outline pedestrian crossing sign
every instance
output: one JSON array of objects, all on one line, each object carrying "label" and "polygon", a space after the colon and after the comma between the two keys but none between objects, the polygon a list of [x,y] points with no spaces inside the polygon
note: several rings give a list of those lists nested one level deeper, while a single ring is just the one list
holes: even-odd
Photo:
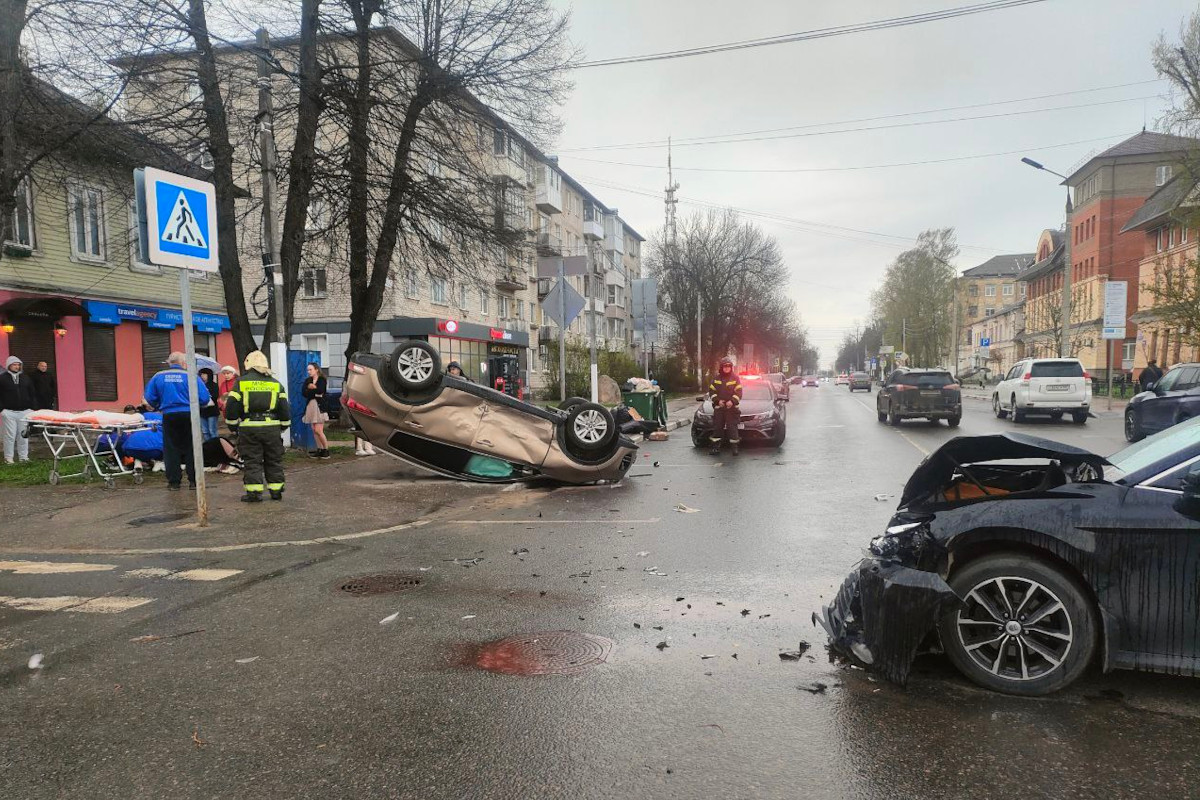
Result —
[{"label": "pedestrian crossing sign", "polygon": [[146,245],[145,254],[150,264],[216,272],[218,265],[215,191],[214,184],[148,167],[135,173],[140,219],[145,219]]}]

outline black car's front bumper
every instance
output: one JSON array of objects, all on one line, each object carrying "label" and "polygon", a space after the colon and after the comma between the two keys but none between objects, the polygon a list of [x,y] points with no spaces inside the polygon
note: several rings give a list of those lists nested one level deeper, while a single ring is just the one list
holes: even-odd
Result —
[{"label": "black car's front bumper", "polygon": [[935,573],[904,566],[894,561],[870,556],[862,560],[846,579],[833,601],[813,616],[813,622],[822,626],[830,637],[831,648],[863,668],[874,671],[899,684],[905,684],[918,648],[941,616],[961,602],[941,576]]},{"label": "black car's front bumper", "polygon": [[[772,418],[765,420],[744,419],[739,422],[739,438],[743,440],[756,441],[762,441],[773,440],[777,435],[777,429],[784,424],[781,418]],[[712,418],[704,418],[694,417],[692,425],[692,436],[698,440],[711,438],[713,429]]]}]

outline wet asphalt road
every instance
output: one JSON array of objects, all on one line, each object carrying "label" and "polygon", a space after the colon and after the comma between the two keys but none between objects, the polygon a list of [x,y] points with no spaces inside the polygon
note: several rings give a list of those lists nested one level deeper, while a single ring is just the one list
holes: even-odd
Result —
[{"label": "wet asphalt road", "polygon": [[[923,658],[907,691],[829,662],[809,614],[834,592],[869,538],[884,527],[900,488],[922,454],[953,435],[1012,429],[973,402],[957,432],[916,421],[894,430],[875,422],[872,396],[829,386],[793,392],[786,446],[714,459],[692,448],[685,427],[667,443],[646,445],[628,479],[618,487],[448,491],[459,499],[423,524],[338,542],[181,553],[38,554],[36,547],[0,558],[103,563],[114,569],[73,574],[23,575],[0,572],[0,596],[137,596],[153,601],[115,614],[0,610],[0,784],[5,798],[81,797],[746,798],[1115,798],[1195,796],[1200,708],[1195,680],[1123,673],[1094,675],[1051,699],[1029,700],[993,695],[964,682],[940,656]],[[566,630],[611,639],[607,662],[572,675],[498,675],[476,667],[481,646],[506,636]],[[384,483],[404,476],[390,460],[376,459],[324,484],[326,534],[364,530],[354,510],[377,526]],[[1075,425],[1040,423],[1021,427],[1107,453],[1120,447],[1120,420],[1114,416]],[[397,572],[421,584],[399,594],[355,598],[336,590],[348,577]],[[180,580],[178,572],[199,568],[242,571],[216,580]],[[237,517],[249,541],[255,525],[242,509],[217,510]],[[779,659],[802,641],[812,646],[798,663]],[[45,653],[45,667],[32,672],[24,664],[32,652]]]}]

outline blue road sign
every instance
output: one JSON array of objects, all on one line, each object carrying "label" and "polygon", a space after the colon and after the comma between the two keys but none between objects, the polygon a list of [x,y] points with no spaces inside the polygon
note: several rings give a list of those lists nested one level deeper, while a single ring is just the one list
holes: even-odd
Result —
[{"label": "blue road sign", "polygon": [[990,347],[991,342],[990,338],[980,338],[980,347]]},{"label": "blue road sign", "polygon": [[152,264],[207,271],[217,271],[218,259],[215,190],[213,184],[188,177],[148,167],[135,179],[142,181],[138,193],[140,217],[146,220],[147,258]]}]

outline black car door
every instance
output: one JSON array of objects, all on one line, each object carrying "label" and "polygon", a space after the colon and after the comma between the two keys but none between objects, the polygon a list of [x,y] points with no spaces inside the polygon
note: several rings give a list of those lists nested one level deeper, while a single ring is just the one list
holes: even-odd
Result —
[{"label": "black car door", "polygon": [[1146,396],[1139,404],[1139,411],[1141,427],[1148,434],[1157,433],[1173,425],[1176,419],[1176,412],[1182,392],[1178,387],[1188,376],[1184,373],[1195,373],[1195,367],[1178,367],[1168,371],[1153,389],[1153,396]]},{"label": "black car door", "polygon": [[1192,464],[1188,462],[1170,472],[1132,487],[1123,498],[1119,526],[1106,532],[1108,547],[1097,548],[1106,557],[1098,562],[1097,584],[1105,598],[1106,609],[1117,616],[1121,641],[1109,644],[1117,661],[1132,666],[1186,673],[1200,669],[1200,594],[1196,589],[1200,574],[1200,521],[1181,514],[1173,508],[1182,493],[1178,486]]}]

